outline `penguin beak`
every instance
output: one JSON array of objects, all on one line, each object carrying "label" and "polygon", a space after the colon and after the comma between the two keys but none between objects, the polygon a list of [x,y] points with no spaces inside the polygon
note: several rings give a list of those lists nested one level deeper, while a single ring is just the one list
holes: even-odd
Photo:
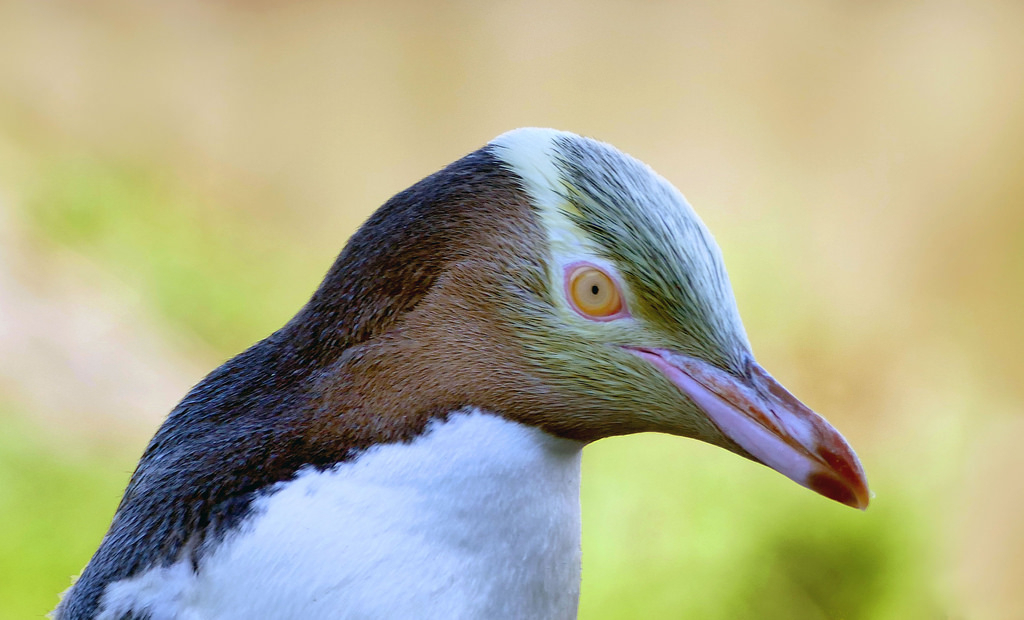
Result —
[{"label": "penguin beak", "polygon": [[646,360],[660,370],[673,384],[699,407],[722,434],[747,452],[749,456],[819,494],[862,511],[868,506],[870,496],[865,475],[857,457],[844,438],[825,420],[798,400],[756,363],[751,362],[745,377],[737,377],[700,360],[663,349],[629,348],[631,352]]}]

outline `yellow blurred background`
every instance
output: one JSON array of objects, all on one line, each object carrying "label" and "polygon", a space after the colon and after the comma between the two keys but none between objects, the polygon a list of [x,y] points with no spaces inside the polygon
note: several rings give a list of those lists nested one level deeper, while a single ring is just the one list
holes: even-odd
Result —
[{"label": "yellow blurred background", "polygon": [[584,461],[584,573],[581,618],[1024,618],[1024,429],[1021,348],[1024,338],[1024,7],[1018,2],[723,1],[698,4],[659,2],[484,2],[34,1],[0,0],[0,471],[0,618],[36,618],[49,611],[103,536],[135,461],[162,418],[204,373],[285,322],[304,302],[355,227],[389,196],[512,127],[551,126],[603,139],[649,163],[686,194],[722,245],[750,337],[762,365],[844,432],[863,460],[877,497],[864,514],[824,500],[768,470],[697,442],[660,436],[617,437],[587,448]]}]

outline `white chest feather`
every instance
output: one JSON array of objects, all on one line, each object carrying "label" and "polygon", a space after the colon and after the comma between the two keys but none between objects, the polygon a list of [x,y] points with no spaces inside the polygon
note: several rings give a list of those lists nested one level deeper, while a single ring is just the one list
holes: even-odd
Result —
[{"label": "white chest feather", "polygon": [[148,610],[153,620],[198,620],[258,618],[575,618],[580,578],[579,480],[581,444],[552,437],[541,431],[475,410],[454,414],[409,444],[383,445],[326,472],[306,471],[257,502],[252,517],[202,560],[196,573],[185,562],[112,584],[105,590],[100,618],[116,618],[127,609]]}]

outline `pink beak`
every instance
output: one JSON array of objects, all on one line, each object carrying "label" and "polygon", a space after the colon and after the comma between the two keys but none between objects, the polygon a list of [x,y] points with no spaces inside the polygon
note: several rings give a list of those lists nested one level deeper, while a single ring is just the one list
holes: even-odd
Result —
[{"label": "pink beak", "polygon": [[747,379],[740,379],[705,362],[664,349],[628,348],[635,354],[651,363],[699,407],[723,434],[760,462],[819,494],[852,507],[864,510],[870,501],[867,480],[857,457],[842,436],[820,416],[799,401],[756,363],[752,363]]}]

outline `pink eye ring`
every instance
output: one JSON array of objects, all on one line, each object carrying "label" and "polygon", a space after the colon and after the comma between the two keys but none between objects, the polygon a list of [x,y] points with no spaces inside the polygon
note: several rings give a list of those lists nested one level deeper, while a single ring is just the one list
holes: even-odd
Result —
[{"label": "pink eye ring", "polygon": [[592,264],[584,262],[569,264],[565,269],[565,290],[566,296],[574,310],[585,318],[596,321],[609,321],[629,316],[621,289],[615,279],[603,269]]}]

